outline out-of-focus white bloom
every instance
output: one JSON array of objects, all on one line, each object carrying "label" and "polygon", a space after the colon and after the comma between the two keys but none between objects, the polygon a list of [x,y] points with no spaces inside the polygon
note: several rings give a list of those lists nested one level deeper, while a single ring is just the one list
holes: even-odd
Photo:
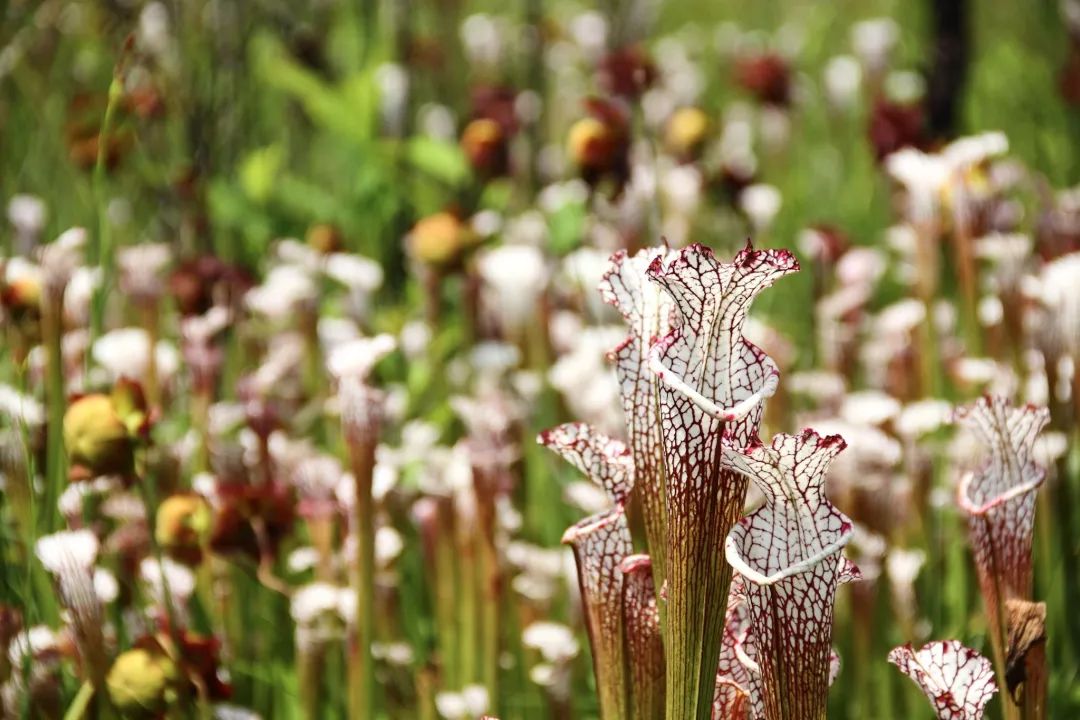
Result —
[{"label": "out-of-focus white bloom", "polygon": [[474,232],[481,238],[490,238],[497,234],[503,226],[503,215],[497,211],[489,209],[485,209],[478,212],[470,219],[469,224]]},{"label": "out-of-focus white bloom", "polygon": [[873,425],[857,424],[841,420],[826,419],[814,421],[814,428],[820,435],[839,434],[848,442],[848,450],[837,457],[830,469],[830,481],[844,482],[852,486],[862,486],[877,489],[876,484],[889,475],[902,459],[902,448],[899,442]]},{"label": "out-of-focus white bloom", "polygon": [[213,705],[213,716],[214,720],[262,720],[261,716],[257,713],[248,709],[238,706],[230,704],[219,704]]},{"label": "out-of-focus white bloom", "polygon": [[122,290],[140,301],[157,298],[164,292],[165,284],[162,280],[162,274],[172,259],[171,247],[166,243],[144,243],[119,249],[116,256],[119,272],[119,282]]},{"label": "out-of-focus white bloom", "polygon": [[895,586],[909,588],[913,584],[925,562],[925,553],[918,549],[912,550],[894,548],[888,554],[886,561],[886,571],[890,581]]},{"label": "out-of-focus white bloom", "polygon": [[977,307],[977,316],[980,324],[984,327],[993,327],[998,325],[1004,320],[1004,306],[1000,298],[994,295],[986,296],[979,300]]},{"label": "out-of-focus white bloom", "polygon": [[301,307],[312,304],[317,296],[317,288],[309,272],[295,265],[280,265],[271,270],[262,284],[248,290],[245,296],[245,304],[252,311],[274,320],[286,320]]},{"label": "out-of-focus white bloom", "polygon": [[899,435],[910,438],[914,438],[934,432],[948,423],[952,415],[952,406],[946,401],[938,399],[926,399],[907,404],[896,418],[895,429]]},{"label": "out-of-focus white bloom", "polygon": [[366,378],[377,363],[396,348],[396,341],[392,335],[381,334],[370,338],[362,338],[343,343],[331,351],[326,363],[328,371],[335,377],[339,379],[347,377],[362,380]]},{"label": "out-of-focus white bloom", "polygon": [[1002,155],[1008,152],[1009,146],[1007,136],[999,131],[994,131],[958,138],[945,147],[942,151],[942,156],[954,170],[965,169]]},{"label": "out-of-focus white bloom", "polygon": [[168,11],[163,3],[155,1],[146,4],[140,12],[136,36],[140,48],[154,55],[165,55],[169,50],[171,42]]},{"label": "out-of-focus white bloom", "polygon": [[807,396],[814,399],[818,404],[834,403],[842,399],[846,391],[846,381],[842,375],[827,371],[818,371],[810,370],[791,374],[787,379],[787,388],[790,392]]},{"label": "out-of-focus white bloom", "polygon": [[94,568],[99,548],[99,541],[91,530],[82,529],[54,533],[40,538],[35,545],[35,553],[44,567],[56,580],[62,605],[70,612],[71,623],[76,632],[76,640],[82,653],[91,661],[104,661],[104,644],[101,619],[101,604],[94,583]]},{"label": "out-of-focus white bloom", "polygon": [[293,483],[300,495],[301,499],[310,502],[330,502],[334,495],[335,490],[344,473],[341,463],[334,457],[327,455],[315,455],[301,460],[295,467],[292,473]]},{"label": "out-of-focus white bloom", "polygon": [[43,273],[41,267],[22,257],[16,256],[8,259],[3,265],[3,273],[6,284],[13,284],[18,282],[41,283],[43,280]]},{"label": "out-of-focus white bloom", "polygon": [[568,29],[573,40],[581,49],[584,56],[591,61],[597,60],[605,51],[607,47],[608,28],[606,19],[600,12],[588,11],[580,14],[571,19]]},{"label": "out-of-focus white bloom", "polygon": [[563,663],[577,656],[580,646],[572,630],[565,625],[557,623],[540,621],[531,624],[525,628],[522,634],[522,641],[525,646],[539,651],[544,660],[551,663]]},{"label": "out-of-focus white bloom", "polygon": [[869,288],[874,286],[885,273],[887,262],[881,251],[875,248],[858,247],[849,249],[837,262],[835,273],[839,282],[845,285],[860,285]]},{"label": "out-of-focus white bloom", "polygon": [[101,283],[102,277],[102,272],[100,268],[79,267],[74,270],[67,285],[64,297],[64,312],[69,321],[76,326],[83,327],[89,324],[91,302],[94,294]]},{"label": "out-of-focus white bloom", "polygon": [[402,327],[399,337],[401,348],[405,356],[410,359],[415,359],[420,357],[425,353],[432,338],[432,329],[425,321],[415,320],[407,323]]},{"label": "out-of-focus white bloom", "polygon": [[871,531],[856,522],[853,529],[853,537],[847,548],[846,554],[855,562],[860,571],[864,582],[875,582],[881,574],[881,563],[886,554],[887,548],[886,540],[882,536]]},{"label": "out-of-focus white bloom", "polygon": [[[125,377],[141,381],[145,380],[149,361],[149,336],[143,328],[130,327],[110,331],[97,339],[92,347],[92,355],[96,363],[105,370],[110,381]],[[161,340],[155,345],[155,363],[158,377],[166,381],[175,374],[179,367],[180,362],[179,353],[171,343]]]},{"label": "out-of-focus white bloom", "polygon": [[589,190],[587,184],[577,178],[569,180],[550,184],[541,189],[537,197],[537,207],[541,208],[545,213],[552,214],[557,212],[568,204],[584,204],[589,196]]},{"label": "out-of-focus white bloom", "polygon": [[[548,239],[548,223],[542,212],[535,210],[528,210],[515,217],[507,219],[503,232],[503,237],[513,244],[491,251],[494,252],[509,247],[529,246],[535,249],[544,247]],[[525,255],[519,255],[519,259],[524,259]]]},{"label": "out-of-focus white bloom", "polygon": [[583,300],[591,318],[606,315],[605,305],[602,298],[596,289],[599,285],[608,266],[609,253],[590,247],[582,247],[567,255],[562,262],[562,274],[571,286],[575,294]]},{"label": "out-of-focus white bloom", "polygon": [[319,552],[316,548],[309,546],[294,549],[286,558],[286,566],[290,573],[301,573],[314,568],[317,564],[319,560]]},{"label": "out-of-focus white bloom", "polygon": [[185,341],[203,344],[209,344],[214,337],[228,327],[231,319],[231,313],[227,308],[220,306],[214,306],[202,315],[194,315],[183,318],[181,326],[181,334]]},{"label": "out-of-focus white bloom", "polygon": [[140,578],[147,586],[149,593],[157,604],[164,605],[167,601],[179,605],[185,605],[194,592],[196,583],[195,576],[189,568],[165,556],[161,564],[154,558],[145,558],[140,565]]},{"label": "out-of-focus white bloom", "polygon": [[623,422],[618,383],[612,368],[606,359],[606,353],[625,339],[625,328],[620,326],[585,327],[576,338],[569,351],[560,356],[548,371],[548,379],[551,385],[561,393],[575,415],[605,432],[618,432]]},{"label": "out-of-focus white bloom", "polygon": [[406,642],[372,642],[372,655],[375,659],[394,666],[403,667],[413,664],[414,657],[413,648]]},{"label": "out-of-focus white bloom", "polygon": [[922,75],[913,71],[902,70],[889,73],[885,79],[884,88],[886,96],[897,102],[905,104],[918,102],[926,93],[926,84]]},{"label": "out-of-focus white bloom", "polygon": [[465,700],[461,694],[454,692],[444,691],[437,694],[435,698],[436,709],[441,717],[447,720],[462,720],[468,717],[468,712]]},{"label": "out-of-focus white bloom", "polygon": [[515,116],[523,126],[530,126],[535,124],[540,118],[543,111],[543,101],[539,93],[533,90],[523,90],[517,94],[514,100],[514,106]]},{"label": "out-of-focus white bloom", "polygon": [[485,13],[477,13],[467,17],[462,23],[460,37],[464,51],[470,63],[474,65],[492,67],[498,65],[504,52],[504,39],[508,36],[501,20]]},{"label": "out-of-focus white bloom", "polygon": [[1080,251],[1062,256],[1048,263],[1043,267],[1040,277],[1040,298],[1045,311],[1041,336],[1054,352],[1080,357]]},{"label": "out-of-focus white bloom", "polygon": [[546,285],[549,275],[543,252],[537,247],[525,245],[505,245],[484,253],[477,264],[484,288],[485,307],[497,317],[505,329],[513,333],[521,332],[531,322],[535,320],[538,303]]},{"label": "out-of-focus white bloom", "polygon": [[688,216],[694,214],[700,205],[703,186],[703,178],[699,169],[691,164],[683,164],[671,168],[662,174],[660,181],[660,188],[670,210],[675,213]]},{"label": "out-of-focus white bloom", "polygon": [[739,206],[748,217],[756,232],[763,232],[769,228],[781,208],[782,202],[782,197],[778,189],[773,186],[759,183],[747,187],[739,194]]},{"label": "out-of-focus white bloom", "polygon": [[1040,434],[1033,445],[1033,456],[1039,464],[1045,467],[1053,467],[1059,459],[1065,455],[1069,447],[1069,439],[1064,433],[1056,431],[1047,431]]},{"label": "out-of-focus white bloom", "polygon": [[376,69],[374,75],[376,84],[379,89],[381,118],[385,128],[396,133],[402,127],[407,107],[410,90],[410,79],[408,71],[398,63],[381,63]]},{"label": "out-of-focus white bloom", "polygon": [[921,301],[910,298],[898,301],[888,306],[878,314],[875,324],[881,332],[891,334],[908,334],[925,322],[927,314],[926,307]]},{"label": "out-of-focus white bloom", "polygon": [[103,568],[95,568],[93,578],[93,584],[97,597],[101,603],[106,604],[113,602],[118,597],[119,591],[119,585],[115,576],[109,571]]},{"label": "out-of-focus white bloom", "polygon": [[846,110],[854,106],[857,102],[862,81],[862,69],[856,58],[849,55],[840,55],[830,59],[824,70],[824,85],[827,99],[834,108]]},{"label": "out-of-focus white bloom", "polygon": [[47,216],[47,209],[44,201],[35,196],[27,194],[16,194],[10,198],[7,208],[7,217],[14,231],[15,237],[15,247],[20,253],[27,254],[36,245],[44,228]]},{"label": "out-of-focus white bloom", "polygon": [[112,492],[105,499],[100,508],[102,514],[106,517],[122,523],[137,522],[146,520],[145,506],[135,494],[128,492]]},{"label": "out-of-focus white bloom", "polygon": [[895,21],[890,18],[885,17],[861,21],[854,24],[851,31],[851,42],[854,51],[868,71],[875,74],[883,72],[888,66],[891,55],[899,39],[899,28]]},{"label": "out-of-focus white bloom", "polygon": [[975,250],[978,257],[994,263],[993,275],[996,285],[995,291],[1010,291],[1019,288],[1024,267],[1030,256],[1033,243],[1030,236],[1018,233],[1010,234],[999,234],[995,233],[978,239],[975,244]]},{"label": "out-of-focus white bloom", "polygon": [[323,267],[326,275],[332,279],[346,286],[352,291],[366,294],[376,291],[383,283],[383,271],[379,264],[367,258],[347,253],[333,253],[325,259]]},{"label": "out-of-focus white bloom", "polygon": [[8,649],[8,658],[13,668],[19,668],[27,657],[33,658],[59,651],[60,637],[53,629],[45,625],[36,625],[25,632],[19,633],[13,638]]},{"label": "out-of-focus white bloom", "polygon": [[319,618],[329,615],[340,616],[339,609],[342,594],[350,592],[346,589],[323,582],[314,582],[301,587],[293,593],[290,606],[290,614],[295,623],[302,626],[314,624]]},{"label": "out-of-focus white bloom", "polygon": [[44,408],[41,403],[29,395],[25,395],[9,385],[0,383],[0,416],[8,419],[17,423],[23,423],[31,427],[39,426],[45,421]]},{"label": "out-of-focus white bloom", "polygon": [[278,240],[274,248],[274,254],[281,264],[294,266],[311,273],[319,272],[324,262],[324,255],[314,247],[295,238],[285,238]]},{"label": "out-of-focus white bloom", "polygon": [[39,538],[35,546],[35,554],[48,572],[58,577],[71,572],[90,572],[97,558],[99,543],[93,532],[86,529],[80,530],[62,531]]},{"label": "out-of-focus white bloom", "polygon": [[901,405],[896,399],[885,393],[872,390],[866,390],[849,394],[844,400],[841,410],[841,417],[846,421],[855,424],[861,424],[878,426],[886,423],[893,419],[900,411]]},{"label": "out-of-focus white bloom", "polygon": [[372,643],[372,654],[375,659],[383,661],[390,665],[401,667],[409,666],[414,660],[414,653],[412,648],[408,643],[400,642],[393,642],[389,643]]},{"label": "out-of-focus white bloom", "polygon": [[474,684],[464,686],[461,694],[464,699],[467,710],[472,716],[478,717],[484,714],[487,710],[489,706],[489,696],[486,688],[480,685]]},{"label": "out-of-focus white bloom", "polygon": [[487,710],[489,703],[487,691],[482,685],[467,685],[459,692],[452,692],[446,691],[438,693],[435,698],[436,709],[441,717],[447,720],[474,720],[484,715]]},{"label": "out-of-focus white bloom", "polygon": [[908,194],[908,211],[914,221],[920,223],[928,222],[934,217],[939,206],[941,192],[951,175],[951,170],[946,161],[939,155],[929,154],[913,148],[904,148],[888,156],[885,161],[886,170],[892,177],[904,186]]},{"label": "out-of-focus white bloom", "polygon": [[65,517],[70,518],[82,516],[84,497],[95,495],[105,495],[120,486],[114,477],[97,477],[89,482],[70,483],[57,499],[57,505],[59,512]]},{"label": "out-of-focus white bloom", "polygon": [[786,146],[791,133],[791,118],[789,112],[783,108],[767,105],[760,109],[759,121],[760,135],[764,148],[768,151],[774,153],[782,151]]},{"label": "out-of-focus white bloom", "polygon": [[321,346],[325,354],[329,354],[335,348],[345,343],[359,338],[361,334],[359,327],[355,321],[347,318],[329,317],[319,317],[317,328],[317,332]]},{"label": "out-of-focus white bloom", "polygon": [[387,567],[399,557],[404,548],[404,542],[399,532],[390,526],[381,526],[375,532],[375,554],[377,567]]},{"label": "out-of-focus white bloom", "polygon": [[574,481],[565,486],[563,493],[564,500],[570,505],[581,510],[588,515],[594,514],[610,508],[611,501],[604,489],[594,483],[586,481]]},{"label": "out-of-focus white bloom", "polygon": [[38,248],[38,261],[41,269],[43,286],[49,297],[59,298],[82,261],[83,249],[86,243],[87,233],[85,229],[76,227],[63,232],[58,238],[51,243]]},{"label": "out-of-focus white bloom", "polygon": [[432,138],[449,141],[455,140],[457,136],[456,121],[452,110],[444,105],[437,103],[425,103],[417,109],[417,128],[421,134]]}]

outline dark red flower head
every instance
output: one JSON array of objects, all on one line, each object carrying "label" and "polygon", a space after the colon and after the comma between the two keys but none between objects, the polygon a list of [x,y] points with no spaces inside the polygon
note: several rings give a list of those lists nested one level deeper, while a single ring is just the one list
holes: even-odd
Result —
[{"label": "dark red flower head", "polygon": [[787,60],[774,52],[738,58],[734,69],[736,83],[764,104],[787,107],[791,101],[791,69]]}]

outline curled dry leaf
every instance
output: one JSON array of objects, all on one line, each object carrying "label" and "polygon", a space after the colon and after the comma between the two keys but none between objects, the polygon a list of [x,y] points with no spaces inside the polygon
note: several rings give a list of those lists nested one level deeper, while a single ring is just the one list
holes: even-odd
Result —
[{"label": "curled dry leaf", "polygon": [[929,700],[939,720],[979,720],[983,717],[984,707],[997,690],[990,662],[975,651],[966,647],[957,640],[931,642],[916,652],[910,644],[895,648],[890,652],[888,659],[917,684]]}]

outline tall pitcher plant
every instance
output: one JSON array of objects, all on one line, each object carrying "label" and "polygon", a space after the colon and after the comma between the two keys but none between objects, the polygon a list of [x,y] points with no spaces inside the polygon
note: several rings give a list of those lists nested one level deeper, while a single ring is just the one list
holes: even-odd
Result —
[{"label": "tall pitcher plant", "polygon": [[[690,718],[749,717],[751,702],[716,702],[735,686],[720,672],[732,570],[724,555],[724,543],[743,512],[751,472],[730,460],[732,453],[755,445],[765,401],[776,391],[779,375],[775,362],[742,335],[743,326],[753,297],[783,276],[799,270],[794,256],[785,250],[755,250],[750,244],[729,263],[719,261],[709,248],[696,244],[678,251],[657,248],[614,256],[600,288],[604,298],[619,309],[631,329],[628,338],[610,353],[619,379],[626,420],[628,446],[579,425],[566,425],[541,435],[541,442],[555,449],[609,492],[613,509],[575,525],[563,539],[574,547],[592,644],[603,718],[646,717]],[[635,555],[624,508],[633,493],[640,498],[648,559]],[[641,601],[644,569],[651,569],[655,609]],[[815,652],[815,677],[830,677],[831,654]],[[819,615],[822,623],[832,625],[831,593]],[[837,542],[827,555],[834,569],[842,542]],[[766,686],[783,680],[768,674],[762,680]],[[791,572],[814,571],[816,563]],[[738,687],[736,695],[746,698],[748,689]]]}]

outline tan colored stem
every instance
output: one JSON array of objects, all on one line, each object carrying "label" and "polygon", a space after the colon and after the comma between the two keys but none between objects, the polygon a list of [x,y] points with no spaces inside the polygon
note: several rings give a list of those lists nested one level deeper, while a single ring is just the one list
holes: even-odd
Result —
[{"label": "tan colored stem", "polygon": [[375,678],[371,648],[374,637],[374,606],[375,596],[374,537],[375,533],[374,502],[372,495],[372,480],[375,463],[376,438],[370,436],[349,438],[350,455],[355,483],[355,499],[353,529],[356,535],[356,557],[352,570],[351,584],[357,600],[355,626],[349,649],[349,669],[351,718],[375,718]]}]

